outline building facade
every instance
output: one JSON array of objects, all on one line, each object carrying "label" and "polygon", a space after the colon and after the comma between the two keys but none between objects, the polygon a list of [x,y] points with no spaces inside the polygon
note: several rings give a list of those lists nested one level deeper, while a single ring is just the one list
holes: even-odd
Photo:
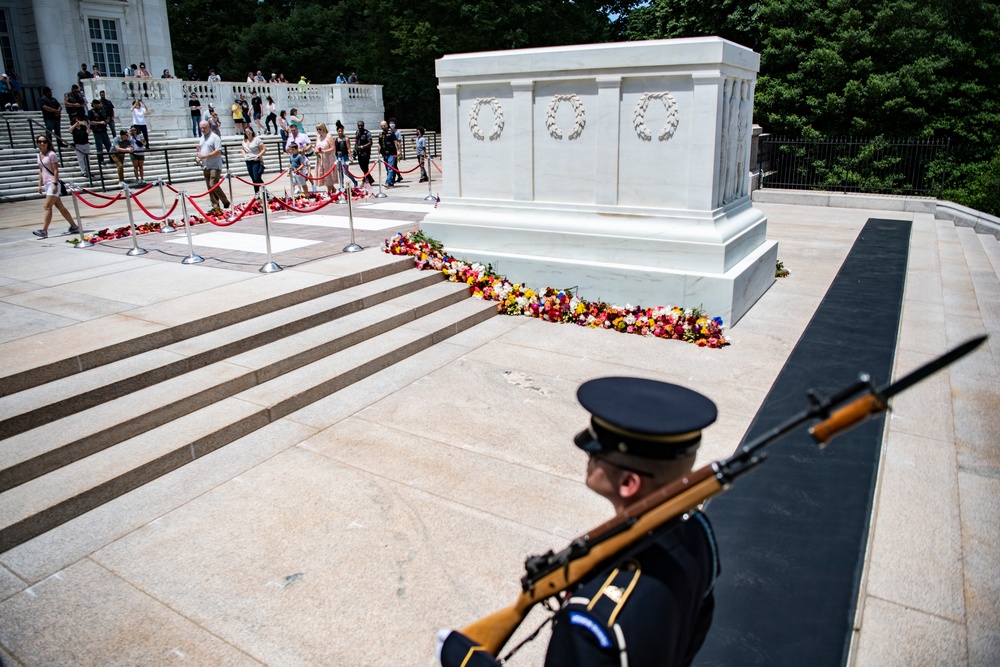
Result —
[{"label": "building facade", "polygon": [[42,87],[49,86],[59,100],[75,81],[82,62],[89,68],[96,65],[103,74],[121,77],[125,67],[144,61],[153,77],[159,77],[164,69],[175,71],[171,51],[171,43],[165,0],[0,0],[0,56],[4,72],[15,71],[21,79],[27,109],[38,109],[37,101]]}]

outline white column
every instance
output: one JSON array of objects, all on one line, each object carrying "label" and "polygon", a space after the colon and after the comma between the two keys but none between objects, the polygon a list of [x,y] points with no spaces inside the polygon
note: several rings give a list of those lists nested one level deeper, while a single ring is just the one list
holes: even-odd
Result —
[{"label": "white column", "polygon": [[38,53],[42,61],[45,85],[51,87],[54,97],[62,103],[63,97],[76,81],[76,73],[81,63],[73,36],[78,33],[79,12],[69,11],[66,3],[59,0],[33,0],[32,5],[39,45]]},{"label": "white column", "polygon": [[693,109],[691,121],[694,125],[690,147],[689,178],[690,185],[687,194],[687,207],[692,210],[711,210],[715,208],[716,196],[723,184],[719,180],[718,166],[719,156],[719,148],[718,144],[723,120],[720,116],[722,108],[721,100],[723,79],[718,71],[693,72]]},{"label": "white column", "polygon": [[620,123],[621,109],[621,76],[600,76],[596,79],[598,90],[598,104],[596,124],[597,134],[595,169],[595,183],[599,184],[595,191],[595,203],[599,205],[618,205]]},{"label": "white column", "polygon": [[439,84],[441,112],[442,160],[445,177],[443,181],[444,185],[442,193],[445,197],[461,197],[462,188],[459,167],[460,135],[458,117],[459,105],[458,86],[451,84]]},{"label": "white column", "polygon": [[534,200],[533,101],[534,81],[529,79],[511,81],[513,96],[511,115],[511,122],[508,127],[516,146],[522,147],[514,153],[519,156],[511,175],[513,182],[513,199],[517,200],[530,201]]}]

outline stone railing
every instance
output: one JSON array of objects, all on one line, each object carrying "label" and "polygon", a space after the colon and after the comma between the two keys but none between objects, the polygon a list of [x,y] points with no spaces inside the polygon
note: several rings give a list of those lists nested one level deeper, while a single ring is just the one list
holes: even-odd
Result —
[{"label": "stone railing", "polygon": [[321,121],[332,127],[338,118],[349,128],[353,128],[358,120],[363,120],[369,129],[377,128],[384,115],[382,85],[332,84],[314,85],[232,82],[187,81],[176,79],[145,79],[107,77],[83,81],[84,93],[88,101],[97,98],[102,89],[115,106],[119,126],[124,125],[129,116],[128,110],[134,99],[142,99],[151,111],[146,120],[151,131],[164,133],[170,137],[183,137],[192,135],[188,99],[193,91],[201,102],[203,114],[212,103],[223,122],[224,133],[232,130],[231,104],[242,94],[249,100],[255,90],[264,98],[270,96],[275,102],[277,111],[296,109],[305,116],[306,128]]}]

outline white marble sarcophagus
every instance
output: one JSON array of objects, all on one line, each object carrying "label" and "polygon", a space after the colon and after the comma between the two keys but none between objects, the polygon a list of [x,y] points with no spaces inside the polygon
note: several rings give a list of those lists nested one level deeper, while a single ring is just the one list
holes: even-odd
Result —
[{"label": "white marble sarcophagus", "polygon": [[750,203],[748,186],[753,94],[760,57],[753,51],[719,38],[709,37],[447,55],[436,62],[441,101],[444,182],[440,206],[425,218],[420,227],[457,257],[489,263],[510,279],[535,287],[576,287],[583,298],[623,305],[703,307],[710,316],[722,316],[728,326],[738,320],[773,282],[777,243],[765,239],[766,217]]}]

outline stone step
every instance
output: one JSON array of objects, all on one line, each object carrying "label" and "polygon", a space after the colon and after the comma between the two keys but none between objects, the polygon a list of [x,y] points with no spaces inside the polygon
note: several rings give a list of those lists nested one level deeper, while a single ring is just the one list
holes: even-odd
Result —
[{"label": "stone step", "polygon": [[[166,423],[35,478],[0,494],[0,552],[6,551],[127,492],[396,363],[496,314],[495,304],[467,298],[465,286],[442,283],[360,313],[313,330],[315,360],[272,377],[272,370],[281,365],[279,342],[203,369],[205,375],[193,385],[213,375],[230,389],[240,389]],[[140,403],[159,388],[163,392],[181,389],[168,383],[161,387],[152,387],[127,398]],[[239,373],[253,381],[247,388],[232,379]],[[363,333],[368,326],[385,330],[373,336]],[[299,334],[295,347],[307,346],[306,336]],[[439,309],[446,298],[462,300]],[[339,345],[346,346],[329,354],[322,353]],[[82,413],[59,421],[66,422],[80,418]]]},{"label": "stone step", "polygon": [[125,313],[145,322],[160,322],[169,316],[170,326],[144,326],[142,335],[105,333],[101,338],[93,335],[93,328],[101,326],[101,319],[58,329],[45,335],[45,345],[65,352],[65,357],[39,365],[31,351],[38,345],[33,339],[11,341],[0,345],[0,357],[5,359],[4,376],[0,377],[0,396],[7,396],[60,379],[233,325],[253,317],[275,312],[381,278],[406,271],[413,266],[412,259],[368,252],[334,257],[317,265],[317,269],[329,271],[329,275],[316,280],[292,274],[255,275],[250,280],[262,281],[253,291],[239,283],[182,297],[153,308],[141,308]]},{"label": "stone step", "polygon": [[995,273],[1000,274],[1000,240],[991,235],[985,234],[977,234],[977,237],[980,242],[992,265]]},{"label": "stone step", "polygon": [[[444,280],[443,273],[404,271],[264,314],[67,377],[57,383],[51,382],[0,398],[0,439],[4,440],[68,415],[126,395],[218,361],[268,344]],[[0,480],[0,490],[12,484]]]}]

